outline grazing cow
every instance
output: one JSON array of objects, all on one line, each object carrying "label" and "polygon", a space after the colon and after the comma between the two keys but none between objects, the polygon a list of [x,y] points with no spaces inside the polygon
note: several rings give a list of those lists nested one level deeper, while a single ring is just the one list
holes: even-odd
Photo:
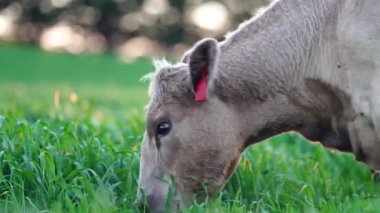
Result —
[{"label": "grazing cow", "polygon": [[[145,197],[152,212],[165,212],[166,197],[173,197],[173,211],[181,203],[185,205],[190,202],[194,194],[202,190],[202,182],[210,195],[217,193],[231,175],[239,161],[241,153],[249,146],[280,133],[293,130],[300,133],[310,140],[318,140],[326,146],[353,153],[357,159],[366,163],[374,170],[380,170],[380,0],[277,0],[264,13],[244,23],[234,32],[227,35],[225,40],[220,42],[210,38],[204,39],[195,44],[193,48],[187,52],[180,63],[173,65],[164,62],[156,63],[157,71],[151,76],[150,99],[147,116],[147,127],[142,146],[139,186],[138,199]],[[174,190],[169,189],[172,183]]]}]

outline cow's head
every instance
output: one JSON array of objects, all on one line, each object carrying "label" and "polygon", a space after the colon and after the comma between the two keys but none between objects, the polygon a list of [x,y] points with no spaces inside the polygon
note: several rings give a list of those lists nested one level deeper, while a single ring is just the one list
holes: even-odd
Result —
[{"label": "cow's head", "polygon": [[139,183],[138,202],[143,202],[145,197],[150,209],[154,212],[163,212],[168,198],[173,198],[172,208],[176,208],[181,203],[188,203],[194,198],[203,198],[206,191],[208,195],[215,195],[233,172],[239,161],[242,148],[243,138],[240,133],[235,110],[216,96],[213,86],[217,71],[218,43],[212,39],[206,39],[201,41],[186,55],[181,63],[174,65],[163,62],[156,64],[157,71],[151,76],[150,95],[150,102],[147,115],[147,127],[142,147]]}]

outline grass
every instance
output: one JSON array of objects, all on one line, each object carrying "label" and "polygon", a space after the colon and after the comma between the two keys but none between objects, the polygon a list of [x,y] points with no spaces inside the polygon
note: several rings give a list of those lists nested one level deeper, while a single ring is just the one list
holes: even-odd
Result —
[{"label": "grass", "polygon": [[[74,56],[63,54],[47,54],[32,47],[0,44],[0,212],[138,212],[133,205],[135,197],[138,174],[140,142],[144,128],[144,115],[143,106],[147,103],[146,86],[137,80],[152,69],[150,62],[143,60],[128,64],[121,63],[111,55],[99,56]],[[279,136],[249,148],[244,154],[239,167],[217,199],[203,203],[195,203],[183,212],[380,212],[380,185],[374,181],[371,172],[364,164],[356,162],[352,155],[328,150],[317,144],[308,143],[300,136],[293,133]]]}]

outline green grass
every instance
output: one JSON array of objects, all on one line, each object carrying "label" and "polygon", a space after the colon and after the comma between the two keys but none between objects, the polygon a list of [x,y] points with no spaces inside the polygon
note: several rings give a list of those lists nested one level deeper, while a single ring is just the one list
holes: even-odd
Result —
[{"label": "green grass", "polygon": [[[138,175],[140,143],[144,129],[144,115],[143,106],[147,103],[146,86],[137,80],[142,76],[153,69],[149,61],[143,60],[128,64],[121,63],[111,55],[99,56],[74,56],[63,54],[47,54],[32,47],[0,44],[0,212],[138,212],[133,205],[135,197]],[[285,134],[254,146],[245,152],[239,167],[217,199],[203,203],[194,203],[184,212],[380,212],[380,185],[374,181],[370,171],[364,164],[356,162],[351,154],[330,151],[317,144],[308,143],[297,134]],[[69,96],[74,93],[78,96],[77,102],[70,100]],[[59,105],[53,102],[59,91]]]}]

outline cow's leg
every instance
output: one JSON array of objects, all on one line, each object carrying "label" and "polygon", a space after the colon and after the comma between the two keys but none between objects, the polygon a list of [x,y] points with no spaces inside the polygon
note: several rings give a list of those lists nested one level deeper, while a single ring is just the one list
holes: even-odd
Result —
[{"label": "cow's leg", "polygon": [[375,76],[372,80],[371,86],[370,101],[370,105],[371,117],[372,117],[376,132],[379,138],[380,138],[380,59],[376,67],[377,67],[379,71],[375,73],[377,74]]},{"label": "cow's leg", "polygon": [[360,114],[348,125],[350,137],[352,145],[353,151],[357,159],[364,162],[369,165],[370,168],[374,170],[380,170],[380,146],[379,138],[376,132],[372,119],[364,114]]},{"label": "cow's leg", "polygon": [[[378,139],[380,138],[380,62],[375,64],[379,71],[377,71],[375,76],[372,80],[371,86],[370,101],[370,107],[371,117],[375,133]],[[375,176],[379,182],[380,180],[380,169],[379,171],[380,163],[380,141],[378,140],[374,148],[373,153],[377,165],[377,173],[376,171]]]}]

